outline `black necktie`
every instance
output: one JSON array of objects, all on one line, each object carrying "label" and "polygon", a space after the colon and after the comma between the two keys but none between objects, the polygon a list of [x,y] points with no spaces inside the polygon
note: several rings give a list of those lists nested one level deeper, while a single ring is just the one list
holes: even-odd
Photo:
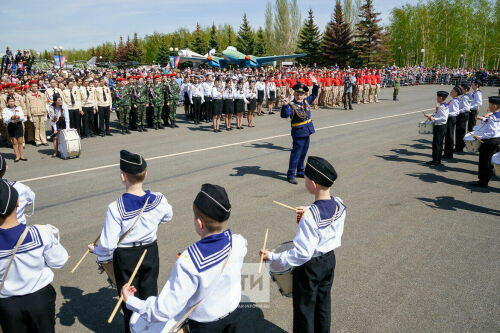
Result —
[{"label": "black necktie", "polygon": [[102,88],[103,96],[104,101],[106,102],[107,100],[106,94],[104,88]]},{"label": "black necktie", "polygon": [[73,107],[75,104],[75,100],[74,99],[73,92],[74,91],[70,90],[71,102]]},{"label": "black necktie", "polygon": [[89,98],[89,91],[87,87],[86,86],[87,99]]}]

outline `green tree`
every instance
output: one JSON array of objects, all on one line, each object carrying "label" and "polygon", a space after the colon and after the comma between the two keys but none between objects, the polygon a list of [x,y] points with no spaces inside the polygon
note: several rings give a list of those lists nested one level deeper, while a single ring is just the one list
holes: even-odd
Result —
[{"label": "green tree", "polygon": [[169,55],[170,57],[170,53],[169,49],[170,47],[166,42],[162,42],[162,43],[159,47],[156,59],[156,62],[162,66],[166,66],[169,62],[170,60]]},{"label": "green tree", "polygon": [[268,45],[267,42],[266,35],[264,31],[260,26],[256,34],[255,44],[254,53],[257,56],[263,56],[267,54]]},{"label": "green tree", "polygon": [[199,24],[197,23],[195,31],[193,33],[193,39],[191,43],[191,47],[193,51],[203,55],[203,54],[207,53],[207,49],[208,45],[204,38],[203,33]]},{"label": "green tree", "polygon": [[308,15],[308,19],[304,23],[300,31],[298,42],[298,52],[307,54],[306,56],[301,58],[297,58],[299,63],[307,65],[311,65],[319,60],[321,41],[321,37],[318,26],[315,24],[314,17],[312,9],[309,9]]},{"label": "green tree", "polygon": [[265,22],[265,26],[264,30],[266,35],[266,39],[269,47],[268,46],[268,50],[272,53],[274,53],[275,47],[276,46],[274,42],[274,29],[273,24],[274,20],[273,15],[273,8],[271,2],[268,0],[267,5],[266,3]]},{"label": "green tree", "polygon": [[218,36],[216,27],[214,23],[213,23],[211,28],[210,35],[210,39],[208,44],[210,49],[214,49],[217,50],[219,45],[218,44]]},{"label": "green tree", "polygon": [[327,26],[323,37],[322,46],[322,58],[325,65],[333,65],[337,64],[341,67],[344,67],[349,64],[353,55],[352,32],[349,23],[345,22],[340,0],[336,0],[336,4],[334,12],[330,21]]},{"label": "green tree", "polygon": [[253,54],[254,50],[254,34],[251,28],[247,19],[246,13],[244,13],[243,18],[242,24],[241,24],[238,32],[237,41],[237,49],[241,52],[245,54]]},{"label": "green tree", "polygon": [[292,30],[290,16],[290,11],[289,4],[288,0],[276,0],[275,4],[274,23],[273,46],[273,52],[278,53],[277,51],[284,53],[289,53],[294,51],[295,45],[292,45]]},{"label": "green tree", "polygon": [[372,0],[365,0],[365,3],[361,6],[359,15],[360,19],[356,27],[356,40],[354,44],[355,51],[359,61],[359,64],[363,66],[372,66],[376,65],[375,59],[376,55],[379,51],[381,45],[381,41],[383,36],[382,29],[379,25],[380,19],[377,17],[381,14],[374,11]]},{"label": "green tree", "polygon": [[128,57],[127,50],[126,46],[123,41],[123,37],[121,35],[120,38],[115,55],[114,61],[119,62],[124,62],[128,61]]}]

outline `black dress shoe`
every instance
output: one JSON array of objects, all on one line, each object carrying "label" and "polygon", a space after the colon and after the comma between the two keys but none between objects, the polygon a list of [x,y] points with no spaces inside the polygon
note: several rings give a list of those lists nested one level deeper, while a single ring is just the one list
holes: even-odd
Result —
[{"label": "black dress shoe", "polygon": [[292,184],[298,184],[297,180],[294,178],[287,178],[287,181]]},{"label": "black dress shoe", "polygon": [[107,131],[106,136],[114,136],[109,132],[108,133]]},{"label": "black dress shoe", "polygon": [[103,137],[106,135],[103,133],[101,133],[100,136]]},{"label": "black dress shoe", "polygon": [[158,124],[155,124],[154,127],[155,130],[158,130]]},{"label": "black dress shoe", "polygon": [[428,165],[433,165],[435,161],[431,160],[433,161],[429,161],[425,163]]},{"label": "black dress shoe", "polygon": [[164,127],[160,122],[158,125],[159,129],[164,129]]},{"label": "black dress shoe", "polygon": [[463,149],[454,149],[453,152],[456,153],[463,153]]},{"label": "black dress shoe", "polygon": [[127,128],[125,130],[126,135],[127,134],[131,134],[130,130]]},{"label": "black dress shoe", "polygon": [[170,125],[170,128],[175,128],[174,124],[172,122]]},{"label": "black dress shoe", "polygon": [[474,181],[476,182],[471,182],[470,185],[474,187],[486,188],[489,186],[486,184],[482,183],[478,181]]},{"label": "black dress shoe", "polygon": [[304,175],[302,174],[299,175],[298,173],[296,176],[296,178],[304,178]]},{"label": "black dress shoe", "polygon": [[124,135],[125,135],[125,130],[123,127],[121,130],[121,134]]},{"label": "black dress shoe", "polygon": [[88,136],[93,137],[95,137],[95,135],[96,134],[92,133]]},{"label": "black dress shoe", "polygon": [[138,132],[143,132],[143,130],[141,126],[138,127]]},{"label": "black dress shoe", "polygon": [[142,130],[143,132],[147,132],[148,131],[146,127],[147,126],[142,126]]},{"label": "black dress shoe", "polygon": [[179,128],[179,127],[174,121],[174,126],[175,128]]},{"label": "black dress shoe", "polygon": [[451,155],[443,155],[442,158],[445,159],[453,159],[453,156]]}]

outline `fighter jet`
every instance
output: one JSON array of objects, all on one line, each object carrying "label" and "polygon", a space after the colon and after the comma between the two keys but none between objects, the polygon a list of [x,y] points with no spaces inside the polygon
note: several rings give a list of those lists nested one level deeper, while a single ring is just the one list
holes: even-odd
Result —
[{"label": "fighter jet", "polygon": [[306,56],[306,54],[300,54],[269,56],[259,57],[251,55],[246,55],[240,52],[233,46],[229,46],[221,53],[228,63],[237,65],[241,67],[260,67],[264,65],[271,64],[278,60],[282,60],[286,59],[297,58]]},{"label": "fighter jet", "polygon": [[212,67],[216,67],[218,68],[226,66],[226,60],[223,58],[215,56],[215,49],[212,49],[204,55],[199,54],[188,49],[185,49],[178,52],[181,62],[186,61],[190,61],[194,63],[192,64],[198,65],[203,64],[207,64]]}]

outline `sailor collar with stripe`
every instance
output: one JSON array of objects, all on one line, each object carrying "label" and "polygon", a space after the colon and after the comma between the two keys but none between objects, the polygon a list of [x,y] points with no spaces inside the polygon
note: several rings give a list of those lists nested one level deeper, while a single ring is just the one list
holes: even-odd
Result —
[{"label": "sailor collar with stripe", "polygon": [[198,272],[202,272],[216,265],[226,259],[232,247],[232,235],[230,229],[227,229],[226,231],[216,234],[208,236],[202,239],[188,248],[188,252]]},{"label": "sailor collar with stripe", "polygon": [[[343,213],[346,207],[341,203],[337,201],[333,196],[330,200],[317,200],[311,205],[309,209],[315,221],[319,228],[322,228],[328,226],[332,223],[332,218],[334,220],[339,218]],[[336,208],[338,210],[334,216]]]},{"label": "sailor collar with stripe", "polygon": [[138,196],[128,193],[124,193],[117,201],[117,207],[122,220],[128,220],[136,217],[140,212],[145,203],[147,198],[149,197],[149,201],[143,212],[147,212],[153,210],[160,202],[162,198],[161,194],[156,195],[150,192],[150,190],[145,190],[146,194],[142,196]]},{"label": "sailor collar with stripe", "polygon": [[[6,258],[11,256],[14,248],[17,242],[21,235],[24,231],[26,227],[23,223],[16,226],[8,229],[0,229],[0,259]],[[25,238],[23,242],[18,249],[17,254],[31,251],[38,248],[43,246],[43,242],[40,235],[39,230],[35,227],[31,227]]]},{"label": "sailor collar with stripe", "polygon": [[8,179],[1,179],[4,181],[8,183],[9,185],[14,186],[16,183],[16,181],[8,181]]}]

